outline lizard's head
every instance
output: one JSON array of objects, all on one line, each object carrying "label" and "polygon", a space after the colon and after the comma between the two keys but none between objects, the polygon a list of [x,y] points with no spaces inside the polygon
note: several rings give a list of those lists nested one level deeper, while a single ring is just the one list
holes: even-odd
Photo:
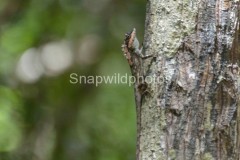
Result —
[{"label": "lizard's head", "polygon": [[125,44],[129,49],[133,49],[133,50],[139,47],[139,43],[136,37],[136,30],[134,27],[133,30],[125,34],[125,38],[124,42],[125,40]]}]

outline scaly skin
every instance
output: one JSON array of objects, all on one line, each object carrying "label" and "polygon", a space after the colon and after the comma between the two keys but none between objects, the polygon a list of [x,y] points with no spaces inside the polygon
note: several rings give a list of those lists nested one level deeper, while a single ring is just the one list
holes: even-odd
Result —
[{"label": "scaly skin", "polygon": [[149,57],[151,57],[151,55],[143,55],[142,53],[142,49],[139,49],[139,42],[137,38],[136,37],[136,31],[135,27],[132,31],[126,34],[125,33],[125,37],[124,42],[122,46],[122,50],[129,64],[131,71],[132,75],[134,76],[136,81],[135,82],[134,86],[135,96],[136,109],[137,115],[137,150],[136,154],[137,160],[140,156],[139,157],[140,141],[140,137],[141,121],[141,113],[142,99],[143,95],[145,92],[146,88],[146,84],[144,81],[145,73],[144,75],[143,66],[143,60]]}]

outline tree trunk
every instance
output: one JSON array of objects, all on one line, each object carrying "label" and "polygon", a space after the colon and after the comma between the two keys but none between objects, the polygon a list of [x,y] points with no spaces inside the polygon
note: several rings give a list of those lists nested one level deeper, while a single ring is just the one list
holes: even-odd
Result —
[{"label": "tree trunk", "polygon": [[147,87],[142,96],[142,102],[140,107],[137,111],[138,121],[138,133],[137,160],[169,160],[173,159],[182,160],[210,160],[214,159],[221,160],[225,160],[229,159],[236,160],[240,160],[240,129],[239,76],[239,68],[238,66],[240,58],[239,51],[239,0],[188,0],[184,1],[176,0],[169,1],[149,0],[147,6],[144,42],[144,55],[154,54],[153,57],[143,61],[143,67],[146,71],[145,76]]}]

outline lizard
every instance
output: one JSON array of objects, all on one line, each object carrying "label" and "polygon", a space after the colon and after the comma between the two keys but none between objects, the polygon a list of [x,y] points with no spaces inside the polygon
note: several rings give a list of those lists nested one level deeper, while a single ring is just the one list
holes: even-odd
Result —
[{"label": "lizard", "polygon": [[141,113],[142,99],[147,87],[146,83],[144,81],[145,76],[143,63],[145,59],[150,57],[153,55],[143,55],[142,52],[142,46],[140,49],[140,45],[138,40],[136,36],[136,30],[134,27],[133,30],[125,34],[125,37],[124,42],[121,47],[124,55],[127,60],[131,70],[131,72],[135,79],[134,89],[135,95],[135,99],[137,115],[137,134],[138,132],[137,139],[137,160],[139,156],[139,154],[138,149],[139,151],[140,138],[141,118]]}]

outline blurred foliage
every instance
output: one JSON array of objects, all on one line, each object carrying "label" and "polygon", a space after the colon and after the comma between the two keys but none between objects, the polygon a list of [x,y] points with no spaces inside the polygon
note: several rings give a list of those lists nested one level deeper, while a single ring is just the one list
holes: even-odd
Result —
[{"label": "blurred foliage", "polygon": [[21,108],[20,103],[21,105],[20,99],[16,92],[10,89],[4,87],[0,87],[0,96],[1,94],[0,101],[0,124],[1,128],[0,133],[0,147],[1,151],[8,151],[12,150],[17,147],[21,137],[21,124],[19,123],[20,119]]},{"label": "blurred foliage", "polygon": [[[120,160],[132,160],[135,156],[135,137],[136,133],[133,88],[125,84],[102,84],[97,87],[90,84],[71,84],[69,80],[71,72],[80,75],[113,75],[117,73],[123,75],[129,72],[128,64],[122,55],[120,47],[125,34],[135,26],[138,30],[138,36],[141,41],[143,37],[143,33],[145,10],[145,0],[139,0],[128,1],[124,0],[16,0],[0,0],[0,7],[0,125],[0,160]],[[67,54],[68,48],[71,53]]]}]

